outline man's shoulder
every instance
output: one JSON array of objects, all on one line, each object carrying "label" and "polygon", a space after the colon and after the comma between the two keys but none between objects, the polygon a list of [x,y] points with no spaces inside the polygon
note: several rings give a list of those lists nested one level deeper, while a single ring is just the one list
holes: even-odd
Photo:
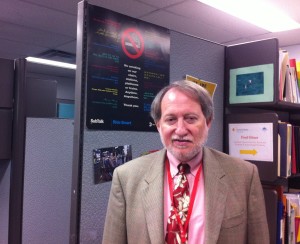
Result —
[{"label": "man's shoulder", "polygon": [[212,148],[206,147],[205,146],[204,155],[210,160],[215,160],[219,161],[223,165],[231,165],[234,167],[238,165],[239,166],[243,167],[252,168],[253,166],[253,164],[249,162],[244,160],[227,154],[218,150]]},{"label": "man's shoulder", "polygon": [[207,172],[211,175],[212,173],[217,175],[221,175],[223,174],[227,176],[226,179],[230,182],[239,182],[239,184],[243,185],[242,182],[244,182],[248,184],[251,180],[253,176],[258,174],[258,171],[256,165],[252,163],[239,158],[237,158],[217,150],[209,148],[206,148],[204,152],[204,164]]}]

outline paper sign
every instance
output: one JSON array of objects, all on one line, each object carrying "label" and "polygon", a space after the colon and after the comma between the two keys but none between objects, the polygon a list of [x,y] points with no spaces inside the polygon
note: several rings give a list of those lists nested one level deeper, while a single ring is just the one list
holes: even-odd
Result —
[{"label": "paper sign", "polygon": [[186,80],[192,81],[198,84],[203,87],[208,91],[212,98],[213,98],[213,96],[217,86],[217,84],[212,82],[202,80],[192,76],[188,75],[186,75]]},{"label": "paper sign", "polygon": [[238,123],[236,124],[229,124],[229,154],[236,157],[246,160],[260,161],[264,161],[273,162],[273,123]]}]

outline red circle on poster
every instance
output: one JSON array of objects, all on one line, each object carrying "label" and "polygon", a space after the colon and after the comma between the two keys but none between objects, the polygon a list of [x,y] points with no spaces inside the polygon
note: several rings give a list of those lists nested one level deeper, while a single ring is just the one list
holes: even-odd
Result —
[{"label": "red circle on poster", "polygon": [[[123,32],[121,40],[122,48],[125,53],[128,57],[132,59],[136,59],[140,57],[143,53],[144,49],[144,41],[142,36],[138,30],[134,28],[128,28]],[[129,49],[133,49],[131,51],[127,50]]]}]

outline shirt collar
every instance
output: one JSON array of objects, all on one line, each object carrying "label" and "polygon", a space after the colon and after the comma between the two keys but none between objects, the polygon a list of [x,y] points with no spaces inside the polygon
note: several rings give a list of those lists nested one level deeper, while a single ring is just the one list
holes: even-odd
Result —
[{"label": "shirt collar", "polygon": [[[199,154],[191,160],[185,163],[188,163],[190,167],[190,171],[193,176],[195,176],[197,172],[198,168],[199,168],[202,161],[202,157],[201,159],[202,154],[201,153],[197,153]],[[177,159],[168,151],[167,150],[167,155],[170,165],[170,169],[172,178],[177,174],[178,170],[177,166],[181,163],[178,159]]]}]

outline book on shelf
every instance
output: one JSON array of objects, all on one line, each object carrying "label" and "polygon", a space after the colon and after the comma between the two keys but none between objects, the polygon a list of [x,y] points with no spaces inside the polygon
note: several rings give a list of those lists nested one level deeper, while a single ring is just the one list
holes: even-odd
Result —
[{"label": "book on shelf", "polygon": [[300,61],[297,61],[296,59],[296,68],[297,74],[298,84],[300,88]]},{"label": "book on shelf", "polygon": [[294,126],[292,126],[292,137],[291,154],[291,174],[293,175],[297,173],[297,164],[296,147],[296,137],[295,139],[296,133],[296,127]]},{"label": "book on shelf", "polygon": [[284,99],[285,81],[286,74],[286,70],[289,64],[289,56],[287,51],[285,50],[281,50],[280,48],[279,53],[279,83],[278,81],[279,87],[279,100],[283,101]]},{"label": "book on shelf", "polygon": [[292,174],[299,174],[300,172],[300,126],[293,126],[293,135],[292,144],[293,142],[292,149]]},{"label": "book on shelf", "polygon": [[281,174],[281,162],[280,164],[281,160],[281,137],[279,132],[278,135],[278,148],[277,152],[278,150],[277,154],[278,152],[277,165],[277,176],[280,176]]},{"label": "book on shelf", "polygon": [[297,161],[296,168],[297,172],[295,173],[300,173],[300,126],[295,126],[295,141],[296,143],[295,148]]},{"label": "book on shelf", "polygon": [[279,50],[279,76],[278,80],[279,86],[279,100],[294,103],[300,103],[300,93],[299,89],[300,85],[300,81],[298,78],[298,73],[299,73],[297,69],[297,60],[294,58],[289,58],[289,54],[287,51],[283,50]]},{"label": "book on shelf", "polygon": [[271,228],[270,229],[270,239],[271,243],[281,244],[284,243],[285,229],[285,209],[283,200],[285,196],[284,197],[284,193],[283,186],[279,185],[263,185],[264,196],[265,198],[267,215],[268,223]]},{"label": "book on shelf", "polygon": [[285,91],[283,96],[285,101],[293,103],[299,103],[300,99],[298,83],[295,73],[296,72],[294,67],[289,67],[288,65],[286,70],[285,87]]},{"label": "book on shelf", "polygon": [[278,124],[278,132],[280,135],[280,143],[281,141],[280,148],[280,176],[285,178],[290,176],[291,174],[291,158],[292,138],[292,125],[289,123],[279,121]]},{"label": "book on shelf", "polygon": [[283,100],[288,102],[295,103],[299,103],[300,99],[299,95],[299,91],[298,82],[294,75],[295,71],[295,69],[288,66],[286,70],[285,88],[283,96]]},{"label": "book on shelf", "polygon": [[286,73],[285,80],[285,84],[283,96],[283,100],[288,102],[292,102],[293,104],[294,100],[292,82],[290,69],[288,65],[287,64]]},{"label": "book on shelf", "polygon": [[278,155],[277,174],[279,177],[283,177],[285,178],[294,175],[300,174],[300,126],[292,125],[290,123],[278,121]]},{"label": "book on shelf", "polygon": [[295,77],[297,81],[298,87],[300,87],[300,62],[295,59],[297,58],[292,58],[289,60],[289,64],[291,68],[294,68],[295,72]]},{"label": "book on shelf", "polygon": [[290,244],[299,243],[300,239],[300,194],[298,193],[284,193],[285,203],[285,209],[284,209],[286,217],[286,226],[285,235],[286,243]]}]

